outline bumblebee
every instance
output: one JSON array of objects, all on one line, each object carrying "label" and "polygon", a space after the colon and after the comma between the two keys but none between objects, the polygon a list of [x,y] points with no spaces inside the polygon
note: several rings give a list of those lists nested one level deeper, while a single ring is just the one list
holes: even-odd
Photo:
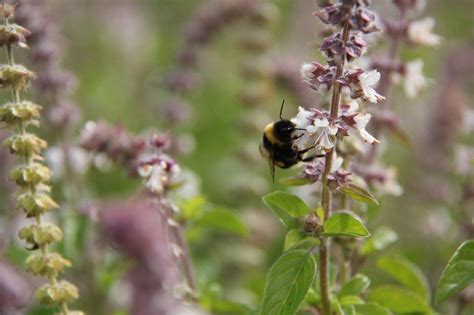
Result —
[{"label": "bumblebee", "polygon": [[285,101],[283,100],[280,108],[279,121],[268,124],[264,129],[260,151],[262,155],[268,160],[270,166],[273,182],[275,175],[275,166],[284,169],[290,168],[300,162],[308,162],[314,160],[315,158],[325,156],[323,155],[312,155],[305,158],[305,154],[309,151],[314,148],[314,146],[300,150],[295,145],[293,141],[303,136],[304,133],[296,134],[297,130],[304,131],[306,129],[296,128],[294,123],[289,120],[282,118],[282,113]]}]

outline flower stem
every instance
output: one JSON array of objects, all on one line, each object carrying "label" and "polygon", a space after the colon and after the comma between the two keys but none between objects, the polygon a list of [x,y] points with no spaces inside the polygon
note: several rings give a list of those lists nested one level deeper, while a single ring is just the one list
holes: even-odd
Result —
[{"label": "flower stem", "polygon": [[[188,286],[192,290],[193,299],[197,289],[196,281],[194,273],[193,268],[190,251],[188,246],[183,235],[184,233],[182,223],[175,224],[169,225],[171,233],[177,243],[177,244],[182,251],[181,260],[184,276]],[[168,202],[164,202],[164,205],[168,208],[167,217],[169,219],[171,218],[169,213],[173,213],[172,205]]]},{"label": "flower stem", "polygon": [[[37,183],[24,179],[25,183],[16,185],[21,187],[20,193],[34,199],[34,203],[40,207],[40,210],[36,209],[32,213],[28,213],[28,217],[34,218],[35,222],[32,226],[43,232],[46,225],[43,223],[42,216],[45,210],[50,210],[55,208],[54,201],[49,202],[54,205],[41,208],[40,203],[37,198],[38,191],[42,192],[40,184],[44,184],[43,182]],[[51,254],[48,247],[51,241],[44,241],[45,237],[43,235],[43,242],[39,236],[38,238],[33,233],[33,239],[36,247],[31,250],[39,249],[39,255],[31,254],[27,260],[27,266],[29,263],[29,259],[40,256],[44,264],[44,268],[50,268],[46,274],[47,281],[51,288],[58,288],[58,275],[62,268],[57,265],[54,267],[49,266],[50,258]],[[68,293],[72,297],[77,294],[77,289],[73,285],[68,283],[69,287],[67,290],[61,287],[56,290],[60,293],[54,295],[47,292],[47,296],[43,300],[39,297],[40,302],[57,306],[61,311],[60,315],[66,315],[70,314],[67,304],[68,299],[61,297]],[[31,170],[35,165],[36,160],[42,160],[42,157],[31,153],[27,150],[23,152],[15,152],[14,154],[23,159],[23,168]],[[20,93],[20,91],[26,87],[20,87],[14,83],[6,84],[6,86],[10,85],[11,95],[11,101],[14,106],[23,106]],[[27,118],[16,123],[17,134],[24,138],[28,135],[27,128],[31,119]],[[7,41],[6,45],[6,52],[8,65],[13,69],[17,66],[14,59],[12,43]],[[32,146],[37,145],[33,152],[43,149],[40,145],[35,144],[31,144]],[[4,17],[4,26],[8,26],[9,22],[8,17]],[[25,206],[19,203],[20,207],[26,212]],[[59,265],[63,264],[67,266],[67,264],[60,261]],[[33,272],[37,274],[42,274],[39,272]],[[42,292],[40,288],[37,292]],[[37,296],[42,296],[42,294],[37,294]],[[32,228],[29,226],[26,230]],[[43,189],[47,192],[49,190]],[[19,238],[26,238],[21,236]],[[49,302],[42,302],[45,300]],[[65,260],[61,257],[64,262]]]},{"label": "flower stem", "polygon": [[192,267],[191,259],[188,246],[184,240],[183,233],[181,226],[176,226],[171,228],[178,245],[181,249],[183,251],[182,258],[183,269],[186,280],[189,287],[194,293],[196,290],[196,282],[194,274]]},{"label": "flower stem", "polygon": [[[331,315],[331,308],[329,296],[329,257],[330,243],[328,237],[321,237],[320,250],[320,278],[321,294],[323,310],[323,315]],[[322,206],[324,213],[324,219],[327,220],[331,214],[331,201],[332,197],[328,183],[328,175],[331,171],[334,152],[334,148],[326,153],[325,162],[325,168],[322,177]],[[345,52],[344,49],[337,66],[335,79],[333,85],[333,91],[330,112],[331,118],[337,118],[339,112],[340,98],[340,93],[341,85],[337,80],[342,76],[345,64]],[[348,40],[350,33],[350,26],[348,18],[346,16],[342,32],[342,39],[345,44]]]},{"label": "flower stem", "polygon": [[[387,70],[381,78],[377,93],[387,96],[379,105],[380,111],[377,113],[383,117],[389,106],[390,94],[393,82],[391,74],[391,70]],[[402,39],[400,35],[396,34],[390,37],[390,45],[388,53],[388,62],[392,63],[396,61],[398,56]],[[376,160],[379,154],[380,146],[371,146],[367,156],[367,162],[372,165]],[[374,129],[373,136],[378,139],[382,136],[383,123],[378,120],[374,120]],[[399,18],[400,24],[404,24],[405,20],[406,12],[402,8]]]}]

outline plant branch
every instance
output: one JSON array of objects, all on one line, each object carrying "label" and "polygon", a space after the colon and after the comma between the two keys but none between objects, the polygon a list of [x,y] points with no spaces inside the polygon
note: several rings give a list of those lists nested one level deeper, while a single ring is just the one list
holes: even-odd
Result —
[{"label": "plant branch", "polygon": [[[321,237],[320,252],[320,271],[321,293],[323,309],[323,315],[331,315],[331,308],[329,296],[329,257],[330,243],[328,237]],[[325,220],[329,218],[331,214],[331,201],[332,197],[328,183],[328,176],[331,170],[334,152],[334,148],[326,153],[325,162],[325,168],[322,177],[322,205]],[[341,97],[340,93],[341,85],[337,80],[342,76],[345,64],[345,50],[344,48],[337,66],[335,80],[334,78],[332,99],[330,109],[331,118],[337,118],[339,112],[340,98]],[[350,26],[348,18],[346,16],[342,32],[342,39],[345,47],[350,34]]]},{"label": "plant branch", "polygon": [[[381,77],[380,83],[378,89],[378,93],[386,96],[385,100],[378,104],[380,108],[378,115],[382,116],[388,111],[391,90],[393,85],[393,81],[391,77],[391,70],[386,70],[384,74]],[[395,34],[390,37],[390,46],[388,54],[388,62],[390,63],[395,62],[398,58],[400,48],[402,39],[399,34]],[[380,146],[371,146],[369,152],[367,156],[367,161],[369,164],[373,164],[377,158],[380,150]],[[375,138],[380,138],[382,134],[383,130],[383,123],[375,119],[374,124],[374,129],[373,134]],[[401,24],[405,23],[406,11],[402,9],[400,12],[399,20]]]}]

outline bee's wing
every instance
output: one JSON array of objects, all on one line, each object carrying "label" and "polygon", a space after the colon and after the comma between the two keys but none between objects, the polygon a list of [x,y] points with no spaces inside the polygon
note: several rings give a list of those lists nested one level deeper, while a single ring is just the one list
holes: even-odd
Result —
[{"label": "bee's wing", "polygon": [[260,144],[259,147],[260,152],[262,156],[266,159],[269,165],[272,178],[273,183],[274,182],[275,176],[275,163],[273,155],[269,154],[269,152],[264,148],[262,144]]}]

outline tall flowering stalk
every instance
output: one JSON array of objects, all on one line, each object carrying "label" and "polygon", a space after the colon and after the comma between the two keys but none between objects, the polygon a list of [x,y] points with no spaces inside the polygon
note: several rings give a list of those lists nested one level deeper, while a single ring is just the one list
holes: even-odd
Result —
[{"label": "tall flowering stalk", "polygon": [[131,174],[139,176],[143,179],[144,187],[148,197],[152,202],[152,206],[157,209],[166,226],[166,232],[172,240],[172,248],[167,248],[182,265],[183,275],[186,281],[186,292],[194,296],[196,289],[196,282],[192,268],[189,251],[184,239],[182,227],[178,221],[179,209],[173,204],[169,195],[172,191],[190,181],[181,170],[177,162],[163,152],[171,147],[171,136],[164,134],[154,134],[146,136],[139,136],[131,134],[119,127],[112,126],[103,122],[97,123],[89,122],[81,133],[81,147],[95,154],[102,154],[112,161],[120,165]]},{"label": "tall flowering stalk", "polygon": [[41,107],[33,102],[22,100],[20,92],[27,88],[31,79],[35,78],[35,74],[23,66],[15,64],[12,47],[16,46],[20,48],[27,48],[26,38],[30,32],[21,26],[9,22],[15,11],[15,5],[1,4],[0,13],[3,18],[3,24],[0,29],[0,45],[6,48],[8,63],[0,66],[0,86],[11,90],[11,101],[4,104],[0,110],[0,120],[5,126],[14,130],[14,134],[5,140],[4,145],[11,153],[19,158],[21,164],[10,172],[9,178],[16,183],[19,189],[17,197],[17,208],[23,211],[28,218],[32,218],[36,222],[19,230],[19,237],[25,240],[31,251],[40,251],[30,255],[26,262],[27,270],[36,275],[45,276],[49,282],[36,290],[36,298],[43,304],[59,308],[61,315],[78,315],[83,313],[79,311],[70,311],[68,304],[79,297],[78,289],[72,284],[64,280],[59,280],[59,274],[63,272],[65,268],[71,266],[71,262],[64,258],[59,254],[50,251],[51,245],[60,242],[63,234],[60,228],[54,224],[42,222],[44,214],[59,208],[58,204],[50,197],[50,187],[47,185],[52,173],[43,163],[41,152],[47,147],[47,142],[28,131],[28,127],[39,125]]},{"label": "tall flowering stalk", "polygon": [[[273,276],[271,271],[298,259],[302,264],[300,270],[312,271],[314,262],[310,254],[319,246],[319,284],[314,293],[318,296],[317,302],[308,302],[322,314],[329,315],[335,311],[342,312],[341,304],[335,299],[333,292],[336,288],[330,284],[330,270],[331,258],[330,239],[341,240],[349,240],[370,235],[359,217],[349,209],[346,195],[358,201],[369,203],[377,203],[371,194],[358,184],[347,167],[350,161],[348,157],[350,152],[366,143],[374,145],[380,142],[366,130],[372,115],[363,111],[362,101],[376,103],[385,99],[374,89],[381,75],[376,71],[364,71],[353,62],[365,52],[367,44],[363,35],[379,30],[375,25],[375,14],[368,9],[369,1],[359,0],[343,0],[331,5],[324,4],[316,14],[323,23],[340,30],[330,36],[326,37],[319,48],[327,60],[327,65],[317,62],[305,63],[301,69],[301,74],[306,84],[315,91],[329,96],[329,104],[326,109],[314,107],[307,109],[301,107],[296,117],[291,120],[299,134],[295,136],[294,148],[300,150],[309,149],[308,156],[325,154],[324,158],[315,160],[306,164],[302,174],[284,181],[290,184],[317,184],[312,186],[320,188],[320,206],[313,210],[297,197],[276,191],[263,199],[280,217],[287,227],[292,229],[288,232],[285,248],[290,248],[275,264],[268,276],[263,309],[269,306],[268,315],[273,310],[271,293]],[[299,250],[307,246],[297,240],[309,237],[316,241],[307,252]],[[351,280],[350,272],[344,271],[344,264],[341,268],[342,279],[340,286]],[[300,286],[310,288],[312,280],[299,279]],[[312,278],[310,273],[303,275],[296,273],[297,277]],[[283,215],[277,208],[286,211],[290,217]],[[291,217],[298,218],[297,222],[293,222]],[[286,310],[289,305],[281,305]]]},{"label": "tall flowering stalk", "polygon": [[[350,181],[349,173],[341,168],[342,162],[337,162],[336,150],[337,142],[345,136],[355,136],[370,144],[375,144],[379,141],[368,133],[365,128],[370,119],[371,115],[360,111],[357,99],[377,103],[385,98],[372,89],[381,76],[377,71],[366,72],[353,66],[350,70],[346,64],[361,56],[367,44],[361,35],[378,30],[374,24],[375,15],[367,9],[368,1],[362,1],[344,0],[339,3],[324,7],[316,14],[323,23],[343,28],[338,32],[324,39],[320,49],[328,59],[328,65],[322,65],[315,62],[303,65],[302,70],[303,77],[310,87],[322,93],[332,88],[329,110],[316,110],[309,111],[301,109],[294,121],[297,127],[306,129],[309,134],[309,139],[304,139],[305,143],[325,152],[324,162],[318,162],[315,174],[322,184],[321,205],[323,212],[323,220],[330,219],[333,209],[332,199],[335,189]],[[328,237],[320,236],[320,280],[323,314],[331,314],[329,279],[329,249],[330,245]],[[306,173],[315,169],[307,167]]]}]

